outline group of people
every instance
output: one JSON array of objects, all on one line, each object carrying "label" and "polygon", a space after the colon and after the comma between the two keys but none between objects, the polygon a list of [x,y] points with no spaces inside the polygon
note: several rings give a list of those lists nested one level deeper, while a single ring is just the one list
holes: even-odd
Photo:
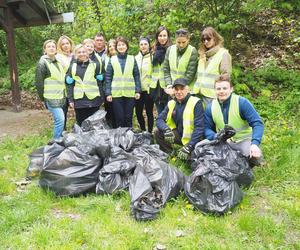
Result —
[{"label": "group of people", "polygon": [[[207,27],[202,31],[198,50],[190,44],[190,33],[185,29],[180,29],[176,31],[175,39],[176,43],[172,45],[170,31],[164,26],[160,26],[155,35],[155,40],[152,46],[148,37],[141,37],[139,41],[139,53],[135,56],[128,54],[129,42],[123,37],[109,40],[107,45],[103,34],[98,32],[93,39],[86,39],[80,44],[76,46],[68,36],[61,36],[57,43],[53,40],[46,40],[43,47],[44,53],[38,64],[36,74],[36,85],[39,96],[47,108],[52,114],[54,121],[54,138],[59,138],[65,128],[68,107],[75,110],[76,122],[80,125],[88,117],[96,112],[103,103],[107,113],[106,117],[112,128],[123,127],[132,127],[133,114],[134,110],[141,130],[146,131],[146,121],[148,132],[153,133],[155,138],[161,149],[171,153],[174,143],[182,145],[177,156],[182,159],[188,159],[196,144],[204,139],[213,140],[218,132],[228,125],[232,126],[236,131],[236,135],[230,139],[230,144],[252,159],[253,164],[258,164],[263,156],[259,147],[263,134],[264,126],[262,120],[252,105],[248,100],[233,93],[233,88],[230,78],[232,68],[231,57],[228,51],[223,46],[224,39],[213,27]],[[154,103],[158,114],[154,132]],[[145,122],[143,113],[145,108],[147,118]]]}]

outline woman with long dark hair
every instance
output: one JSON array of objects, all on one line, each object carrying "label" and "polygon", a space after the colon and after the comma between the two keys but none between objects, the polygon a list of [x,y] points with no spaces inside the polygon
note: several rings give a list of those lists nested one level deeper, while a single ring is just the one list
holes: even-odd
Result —
[{"label": "woman with long dark hair", "polygon": [[163,110],[168,101],[168,96],[165,82],[164,77],[163,70],[162,66],[164,61],[167,48],[172,45],[170,34],[169,30],[164,26],[160,26],[157,31],[155,35],[155,41],[153,47],[153,60],[152,62],[153,66],[152,77],[152,81],[150,85],[150,94],[152,98],[155,103],[158,114]]}]

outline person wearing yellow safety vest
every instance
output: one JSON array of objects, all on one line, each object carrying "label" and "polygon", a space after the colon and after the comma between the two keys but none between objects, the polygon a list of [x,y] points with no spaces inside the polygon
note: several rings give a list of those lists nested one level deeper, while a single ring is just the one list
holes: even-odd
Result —
[{"label": "person wearing yellow safety vest", "polygon": [[163,64],[168,47],[172,45],[172,43],[169,30],[164,26],[160,26],[157,30],[155,36],[155,40],[152,51],[153,51],[153,58],[152,62],[153,66],[152,75],[152,81],[150,87],[150,95],[155,104],[158,114],[161,113],[168,101],[168,96],[164,78],[163,69]]},{"label": "person wearing yellow safety vest", "polygon": [[[68,36],[64,35],[63,35],[58,39],[57,44],[57,51],[56,58],[62,65],[65,71],[66,73],[72,60],[74,60],[73,52],[74,48],[74,42]],[[67,98],[65,105],[63,107],[65,118],[64,128],[66,131],[67,117],[68,109],[69,105],[68,100]]]},{"label": "person wearing yellow safety vest", "polygon": [[114,115],[117,127],[132,127],[133,109],[134,109],[135,99],[137,100],[140,98],[141,86],[139,71],[136,60],[133,55],[128,55],[127,53],[129,46],[128,41],[122,37],[118,37],[116,40],[117,55],[111,57],[107,67],[105,78],[106,91],[106,98],[108,102],[112,102]]},{"label": "person wearing yellow safety vest", "polygon": [[220,75],[225,74],[230,75],[232,70],[232,65],[231,56],[227,50],[223,46],[224,40],[222,36],[218,33],[211,27],[206,27],[201,34],[200,45],[198,52],[199,54],[199,59],[197,71],[197,79],[194,85],[193,89],[193,93],[202,99],[202,100],[206,106],[209,103],[216,97],[215,92],[214,85],[215,81]]},{"label": "person wearing yellow safety vest", "polygon": [[94,40],[90,39],[84,39],[82,43],[85,47],[89,55],[90,60],[91,60],[96,63],[97,67],[99,67],[100,68],[100,75],[103,76],[103,78],[101,79],[97,79],[100,81],[101,85],[100,92],[102,97],[103,96],[104,96],[104,61],[102,59],[98,54],[98,53],[95,52],[94,47]]},{"label": "person wearing yellow safety vest", "polygon": [[[113,110],[112,102],[108,102],[105,98],[104,103],[104,105],[106,113],[106,115],[105,117],[110,127],[115,128],[116,128],[116,125]],[[105,70],[106,72],[109,61],[112,56],[117,55],[116,46],[116,41],[115,39],[111,39],[108,41],[107,48],[107,53],[105,56]],[[104,87],[104,92],[105,90],[105,85]]]},{"label": "person wearing yellow safety vest", "polygon": [[188,81],[183,78],[178,78],[173,82],[173,87],[175,98],[174,100],[170,100],[164,110],[159,115],[156,122],[157,127],[154,131],[154,137],[162,150],[168,153],[172,153],[172,145],[175,143],[183,146],[178,153],[178,157],[184,160],[188,159],[196,144],[204,138],[204,113],[202,103],[200,99],[189,94]]},{"label": "person wearing yellow safety vest", "polygon": [[44,54],[40,59],[37,66],[35,78],[35,85],[37,89],[40,99],[45,102],[45,106],[51,113],[53,117],[54,121],[54,125],[53,138],[58,139],[62,134],[64,127],[64,122],[65,118],[64,113],[62,108],[66,101],[65,88],[65,72],[60,62],[56,60],[55,56],[57,51],[56,42],[52,40],[45,41],[43,46]]},{"label": "person wearing yellow safety vest", "polygon": [[215,83],[216,98],[206,107],[205,114],[205,137],[210,140],[214,140],[216,138],[217,132],[223,129],[227,124],[236,130],[236,134],[227,141],[233,148],[238,150],[251,160],[249,162],[251,166],[259,165],[262,160],[262,153],[259,147],[261,142],[264,130],[264,125],[261,118],[251,103],[245,98],[237,95],[233,93],[233,87],[228,76],[229,75],[221,75]]},{"label": "person wearing yellow safety vest", "polygon": [[[165,82],[167,87],[171,88],[174,81],[179,78],[184,78],[188,81],[188,85],[191,91],[192,91],[196,73],[197,69],[198,59],[198,55],[197,50],[193,46],[189,45],[190,37],[190,33],[185,29],[180,29],[176,31],[176,44],[169,47],[166,53],[165,59],[163,67],[164,75]],[[168,94],[172,95],[172,89],[171,89]]]},{"label": "person wearing yellow safety vest", "polygon": [[148,128],[148,132],[152,133],[154,121],[153,111],[154,103],[152,99],[149,94],[149,88],[152,81],[152,56],[150,52],[150,39],[147,37],[141,37],[139,43],[140,51],[135,57],[139,70],[141,82],[141,95],[139,99],[135,101],[135,110],[138,122],[140,126],[141,130],[146,131],[145,120],[143,114],[144,107],[145,107],[147,118]]},{"label": "person wearing yellow safety vest", "polygon": [[68,91],[68,96],[70,107],[75,109],[76,121],[80,127],[82,122],[90,116],[99,110],[99,108],[103,102],[100,89],[101,89],[101,81],[103,78],[99,64],[97,64],[93,61],[89,59],[89,56],[85,46],[81,44],[75,47],[75,57],[76,61],[71,64],[67,73],[66,80]]}]

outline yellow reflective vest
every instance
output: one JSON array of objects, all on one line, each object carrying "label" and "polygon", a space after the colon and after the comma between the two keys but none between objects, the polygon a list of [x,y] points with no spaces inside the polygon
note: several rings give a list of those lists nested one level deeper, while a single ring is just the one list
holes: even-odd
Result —
[{"label": "yellow reflective vest", "polygon": [[50,76],[44,80],[44,91],[43,95],[45,99],[53,100],[56,99],[63,99],[65,95],[64,94],[66,88],[65,85],[65,72],[60,62],[56,61],[57,62],[56,66],[53,62],[49,62],[49,61],[45,59],[46,64],[50,72]]},{"label": "yellow reflective vest", "polygon": [[94,52],[95,56],[97,59],[99,63],[100,69],[99,74],[102,74],[102,59],[98,53]]},{"label": "yellow reflective vest", "polygon": [[[228,124],[236,130],[236,133],[234,137],[232,137],[232,140],[238,142],[247,139],[251,139],[252,137],[252,129],[249,125],[247,121],[242,119],[240,115],[239,108],[239,96],[235,94],[232,94],[230,102],[230,105],[228,115]],[[225,125],[221,107],[217,99],[214,99],[212,102],[211,111],[213,120],[216,126],[217,131],[219,131],[225,127]]]},{"label": "yellow reflective vest", "polygon": [[192,53],[193,48],[190,44],[185,51],[182,56],[177,63],[177,46],[175,45],[173,45],[170,47],[169,58],[170,72],[172,81],[172,84],[176,79],[180,78],[184,78]]},{"label": "yellow reflective vest", "polygon": [[212,58],[206,68],[206,60],[202,58],[199,59],[197,73],[197,79],[195,85],[194,83],[193,91],[194,95],[199,93],[206,97],[215,98],[216,96],[214,87],[215,81],[219,76],[220,74],[219,69],[224,53],[228,52],[225,48],[220,48],[216,54],[212,56]]},{"label": "yellow reflective vest", "polygon": [[164,78],[163,68],[163,64],[159,65],[158,63],[157,65],[153,66],[152,73],[152,79],[151,83],[150,88],[154,88],[154,90],[157,86],[158,81],[159,83],[161,88],[165,88],[166,86]]},{"label": "yellow reflective vest", "polygon": [[[182,138],[181,140],[183,145],[186,145],[190,141],[192,134],[194,130],[194,108],[196,104],[200,99],[196,97],[192,96],[190,96],[183,112],[183,133]],[[176,128],[176,124],[172,118],[172,113],[175,107],[176,103],[174,100],[172,100],[168,102],[168,111],[166,123],[172,130]]]},{"label": "yellow reflective vest", "polygon": [[94,62],[90,61],[85,73],[84,76],[83,80],[78,76],[76,75],[77,63],[73,63],[71,71],[72,77],[75,81],[74,92],[74,99],[80,99],[84,97],[84,93],[87,97],[87,98],[91,100],[95,98],[100,95],[99,88],[97,82],[95,78],[96,65]]},{"label": "yellow reflective vest", "polygon": [[134,64],[134,56],[130,55],[127,55],[124,71],[123,73],[117,56],[112,56],[111,59],[111,64],[113,68],[114,72],[113,78],[112,81],[112,97],[134,97],[135,95],[135,83],[133,74]]},{"label": "yellow reflective vest", "polygon": [[147,91],[148,94],[149,92],[149,88],[152,82],[152,57],[150,53],[147,54],[143,56],[140,51],[135,57],[139,70],[141,82],[141,87],[142,91]]}]

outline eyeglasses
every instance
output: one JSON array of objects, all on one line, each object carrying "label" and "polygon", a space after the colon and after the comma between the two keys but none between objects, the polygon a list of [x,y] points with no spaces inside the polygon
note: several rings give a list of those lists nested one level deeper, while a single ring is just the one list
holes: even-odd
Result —
[{"label": "eyeglasses", "polygon": [[210,42],[210,40],[213,38],[209,37],[202,37],[201,40],[204,44],[205,41]]},{"label": "eyeglasses", "polygon": [[177,36],[182,35],[188,35],[189,34],[188,30],[184,29],[180,29],[176,31],[176,34]]}]

